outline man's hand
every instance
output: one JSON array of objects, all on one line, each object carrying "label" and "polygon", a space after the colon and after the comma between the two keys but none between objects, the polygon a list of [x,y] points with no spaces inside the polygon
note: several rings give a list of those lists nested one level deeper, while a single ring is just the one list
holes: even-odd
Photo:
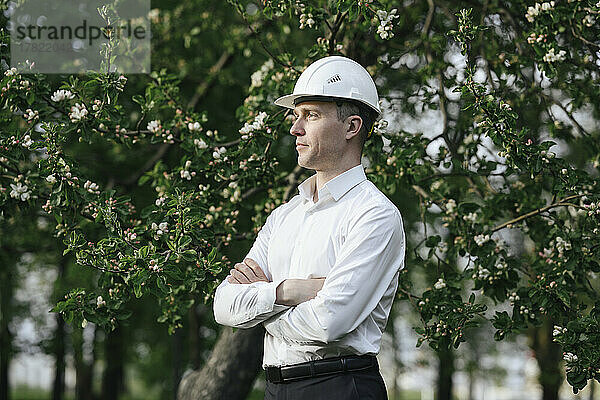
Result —
[{"label": "man's hand", "polygon": [[308,279],[287,279],[280,284],[279,285],[276,290],[276,304],[294,306],[314,298],[324,285],[325,278],[312,278]]},{"label": "man's hand", "polygon": [[245,258],[243,263],[238,263],[234,265],[234,269],[230,270],[230,275],[226,278],[229,283],[238,284],[248,284],[261,281],[269,282],[269,281],[260,267],[253,259]]}]

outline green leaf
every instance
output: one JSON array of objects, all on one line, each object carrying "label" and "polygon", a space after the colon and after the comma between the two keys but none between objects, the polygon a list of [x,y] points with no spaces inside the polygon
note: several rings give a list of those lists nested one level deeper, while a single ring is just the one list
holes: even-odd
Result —
[{"label": "green leaf", "polygon": [[570,299],[571,301],[569,294],[564,290],[559,290],[557,293],[558,298],[568,307],[570,308]]},{"label": "green leaf", "polygon": [[136,298],[140,298],[143,295],[141,283],[138,283],[134,285],[133,290],[134,288],[134,293]]},{"label": "green leaf", "polygon": [[194,250],[187,250],[182,253],[182,257],[187,261],[188,261],[192,262],[197,261],[197,252]]},{"label": "green leaf", "polygon": [[186,247],[186,246],[192,242],[192,238],[189,236],[185,235],[181,237],[178,242],[179,242],[179,247],[182,248]]},{"label": "green leaf", "polygon": [[157,286],[164,296],[172,291],[170,289],[166,284],[164,276],[157,276]]},{"label": "green leaf", "polygon": [[432,236],[428,237],[425,243],[426,246],[432,248],[436,247],[439,242],[441,241],[441,237],[438,235],[434,235],[436,236]]}]

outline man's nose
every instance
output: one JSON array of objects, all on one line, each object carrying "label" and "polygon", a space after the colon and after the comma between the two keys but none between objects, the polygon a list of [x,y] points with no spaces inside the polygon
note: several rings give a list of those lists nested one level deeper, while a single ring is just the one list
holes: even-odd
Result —
[{"label": "man's nose", "polygon": [[290,134],[291,134],[295,136],[301,136],[305,134],[305,131],[302,125],[301,118],[297,118],[290,129]]}]

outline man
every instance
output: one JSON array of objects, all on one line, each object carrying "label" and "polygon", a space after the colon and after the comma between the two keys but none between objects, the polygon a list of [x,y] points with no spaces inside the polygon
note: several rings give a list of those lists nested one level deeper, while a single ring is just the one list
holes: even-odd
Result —
[{"label": "man", "polygon": [[405,242],[401,217],[397,207],[366,178],[361,162],[362,149],[380,112],[376,87],[368,72],[357,63],[347,58],[336,56],[321,59],[310,65],[299,78],[292,94],[276,99],[276,104],[293,109],[295,121],[290,131],[296,138],[299,165],[317,172],[299,185],[299,195],[272,211],[243,263],[239,262],[215,292],[214,311],[217,323],[245,329],[263,322],[265,330],[263,366],[267,380],[265,399],[387,399],[386,390],[375,356],[379,352],[381,339],[397,288],[399,271],[404,264]]}]

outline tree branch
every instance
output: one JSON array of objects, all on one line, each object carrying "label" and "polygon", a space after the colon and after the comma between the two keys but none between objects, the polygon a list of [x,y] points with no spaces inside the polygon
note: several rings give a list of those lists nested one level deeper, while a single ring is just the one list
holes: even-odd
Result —
[{"label": "tree branch", "polygon": [[572,205],[568,201],[576,198],[584,196],[582,193],[577,195],[573,195],[565,198],[557,202],[527,213],[497,226],[492,229],[491,232],[495,232],[509,226],[519,222],[528,218],[539,214],[553,208],[563,206],[567,206]]},{"label": "tree branch", "polygon": [[194,109],[199,100],[203,97],[207,90],[211,87],[219,73],[228,62],[232,59],[233,53],[228,50],[225,50],[215,64],[209,69],[208,75],[204,81],[197,87],[194,94],[188,103],[188,109]]}]

